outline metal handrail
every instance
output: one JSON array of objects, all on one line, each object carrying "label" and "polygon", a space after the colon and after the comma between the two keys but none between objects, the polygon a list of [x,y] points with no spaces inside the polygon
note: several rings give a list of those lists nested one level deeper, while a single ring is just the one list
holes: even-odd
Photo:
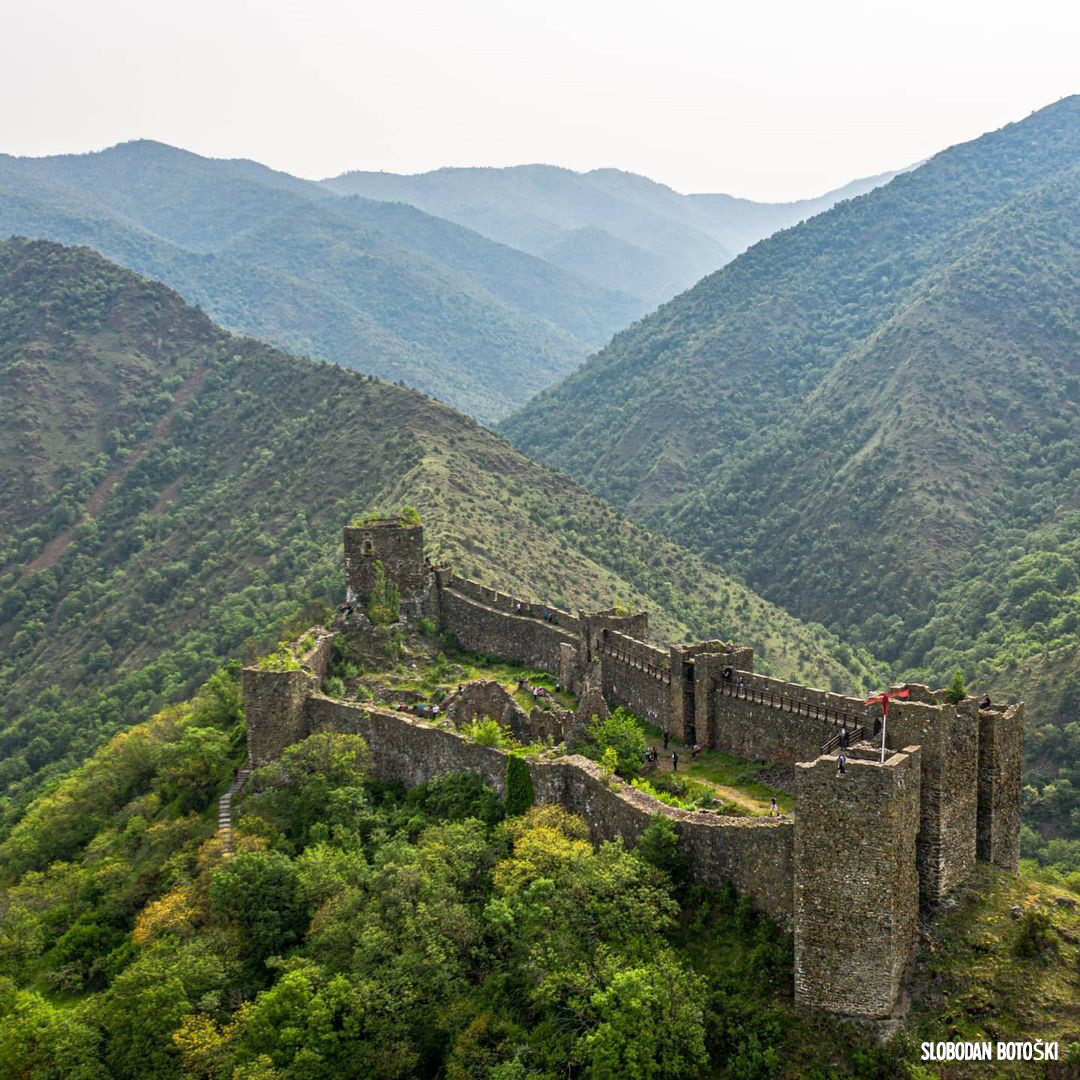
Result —
[{"label": "metal handrail", "polygon": [[[821,754],[826,755],[841,747],[845,733],[842,731],[828,740],[821,748]],[[861,725],[846,732],[849,742],[858,741],[862,736],[865,729]]]},{"label": "metal handrail", "polygon": [[727,696],[762,704],[808,718],[824,720],[835,725],[845,724],[860,725],[865,717],[825,705],[811,703],[788,698],[771,690],[767,692],[763,689],[745,685],[740,688],[735,682],[725,680],[718,683],[721,694]]}]

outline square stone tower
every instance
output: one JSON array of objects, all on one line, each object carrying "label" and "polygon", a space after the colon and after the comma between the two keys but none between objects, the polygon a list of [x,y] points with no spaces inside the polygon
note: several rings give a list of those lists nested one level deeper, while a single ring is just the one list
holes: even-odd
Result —
[{"label": "square stone tower", "polygon": [[364,602],[374,588],[376,564],[381,564],[385,576],[398,587],[403,602],[417,601],[423,594],[428,584],[428,573],[424,557],[424,531],[422,525],[406,525],[396,520],[377,520],[363,525],[347,526],[344,530],[346,597],[351,603]]},{"label": "square stone tower", "polygon": [[903,973],[916,943],[919,890],[915,844],[920,808],[920,751],[912,745],[880,762],[872,752],[857,758],[857,747],[840,774],[835,754],[795,765],[796,808],[795,831],[795,996],[797,1004],[847,1015],[877,1018],[889,1016],[899,991]]}]

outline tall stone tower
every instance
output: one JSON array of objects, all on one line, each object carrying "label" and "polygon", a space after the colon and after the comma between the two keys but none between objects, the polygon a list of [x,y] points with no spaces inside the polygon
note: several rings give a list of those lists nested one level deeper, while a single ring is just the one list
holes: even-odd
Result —
[{"label": "tall stone tower", "polygon": [[795,936],[795,996],[797,1004],[847,1015],[877,1018],[890,1015],[916,941],[919,890],[915,846],[920,810],[920,750],[909,746],[879,762],[875,753],[860,754],[855,747],[843,773],[838,773],[837,758],[830,755],[796,765],[795,873],[794,912]]},{"label": "tall stone tower", "polygon": [[429,575],[424,557],[424,533],[422,525],[406,525],[397,520],[387,519],[344,528],[346,599],[352,603],[364,603],[375,585],[376,565],[381,565],[385,577],[396,585],[404,605],[414,605],[422,599],[428,587]]}]

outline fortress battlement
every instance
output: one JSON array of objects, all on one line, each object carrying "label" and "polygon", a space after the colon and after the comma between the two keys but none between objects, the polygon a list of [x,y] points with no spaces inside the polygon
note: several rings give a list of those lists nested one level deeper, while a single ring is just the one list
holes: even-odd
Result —
[{"label": "fortress battlement", "polygon": [[[574,755],[527,761],[539,802],[558,802],[586,819],[597,841],[621,836],[633,844],[657,812],[673,820],[696,880],[715,886],[729,880],[760,909],[795,930],[795,1001],[848,1016],[883,1017],[891,1014],[916,943],[916,917],[970,877],[977,859],[1017,872],[1024,705],[980,709],[974,697],[951,705],[944,692],[913,685],[882,714],[882,705],[757,674],[752,648],[715,640],[661,648],[648,641],[648,613],[570,611],[501,592],[431,565],[424,555],[422,526],[387,519],[345,528],[346,599],[363,606],[381,576],[398,587],[404,619],[429,618],[468,650],[549,672],[568,689],[601,706],[622,706],[682,741],[794,769],[795,817],[751,819],[675,810],[634,789],[608,787],[594,763]],[[333,634],[315,628],[285,656],[245,668],[243,682],[250,764],[258,766],[277,758],[285,747],[319,730],[358,733],[369,739],[376,775],[412,785],[450,771],[476,772],[499,792],[505,787],[505,754],[397,712],[326,698],[318,690],[329,663]]]}]

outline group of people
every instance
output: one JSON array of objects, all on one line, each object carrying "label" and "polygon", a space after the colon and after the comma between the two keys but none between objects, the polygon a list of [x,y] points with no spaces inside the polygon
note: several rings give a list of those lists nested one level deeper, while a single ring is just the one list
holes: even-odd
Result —
[{"label": "group of people", "polygon": [[[535,700],[543,699],[554,700],[552,692],[542,686],[534,686],[523,677],[518,679],[518,689],[530,693]],[[553,692],[557,693],[561,691],[561,684],[556,681]]]},{"label": "group of people", "polygon": [[435,703],[431,704],[417,703],[407,704],[409,703],[398,702],[395,706],[395,710],[399,712],[410,712],[417,716],[437,718],[440,714],[440,706]]},{"label": "group of people", "polygon": [[[551,610],[545,605],[543,609],[542,616],[543,621],[555,624],[556,620],[555,612]],[[520,616],[526,614],[524,606],[520,600],[515,603],[515,614]]]},{"label": "group of people", "polygon": [[[654,767],[659,763],[659,752],[655,746],[650,746],[644,753],[645,766]],[[677,773],[679,757],[677,750],[672,749],[671,753],[672,771]],[[695,743],[691,750],[692,759],[696,760],[704,749],[700,743]],[[668,752],[670,739],[669,732],[664,730],[662,736],[664,752]]]}]

